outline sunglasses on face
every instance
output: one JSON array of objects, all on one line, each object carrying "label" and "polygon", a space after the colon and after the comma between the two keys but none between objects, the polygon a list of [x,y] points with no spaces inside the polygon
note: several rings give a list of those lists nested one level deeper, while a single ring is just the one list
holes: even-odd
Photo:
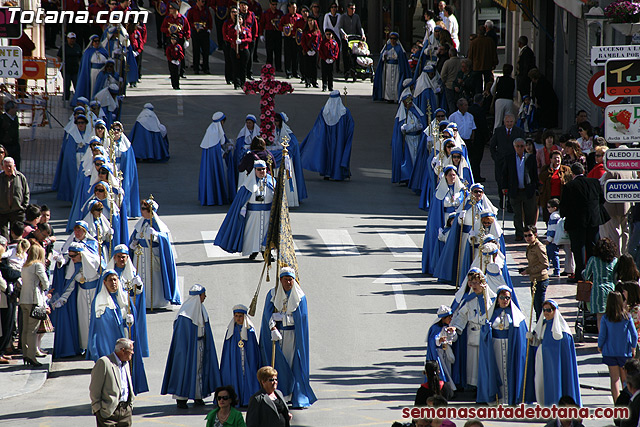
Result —
[{"label": "sunglasses on face", "polygon": [[508,301],[512,298],[509,296],[500,296],[499,299],[503,301]]},{"label": "sunglasses on face", "polygon": [[543,308],[543,310],[542,308],[543,312],[547,313],[551,313],[555,310],[551,308]]},{"label": "sunglasses on face", "polygon": [[114,127],[113,132],[117,132],[118,133],[122,132],[122,129],[116,128],[115,129]]},{"label": "sunglasses on face", "polygon": [[96,189],[95,192],[100,193],[104,193],[105,191],[105,189]]},{"label": "sunglasses on face", "polygon": [[278,382],[278,379],[276,378],[272,378],[268,379],[268,381],[273,383],[274,382]]},{"label": "sunglasses on face", "polygon": [[474,195],[475,194],[480,194],[484,192],[481,190],[473,190]]},{"label": "sunglasses on face", "polygon": [[524,234],[524,235],[525,238],[529,237],[533,237],[533,234]]},{"label": "sunglasses on face", "polygon": [[98,208],[100,209],[94,209],[94,211],[98,212],[102,212],[103,210],[103,208]]},{"label": "sunglasses on face", "polygon": [[452,158],[455,159],[461,159],[461,156],[459,155],[453,155]]},{"label": "sunglasses on face", "polygon": [[436,115],[437,118],[444,118],[447,116],[443,115]]},{"label": "sunglasses on face", "polygon": [[229,397],[231,396],[225,395],[223,396],[219,396],[218,395],[217,400],[222,400],[224,401],[232,399]]}]

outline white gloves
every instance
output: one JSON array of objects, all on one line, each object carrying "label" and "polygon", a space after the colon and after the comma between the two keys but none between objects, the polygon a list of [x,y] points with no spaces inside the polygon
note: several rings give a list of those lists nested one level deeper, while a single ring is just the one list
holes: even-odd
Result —
[{"label": "white gloves", "polygon": [[242,40],[238,39],[236,39],[236,45],[238,45],[242,44]]},{"label": "white gloves", "polygon": [[259,38],[262,43],[266,42],[265,41],[265,39],[264,35],[261,35]]},{"label": "white gloves", "polygon": [[139,53],[137,51],[133,51],[133,53],[134,57],[140,56],[139,55]]},{"label": "white gloves", "polygon": [[283,321],[284,317],[282,313],[278,312],[272,314],[271,319],[275,322],[279,322]]},{"label": "white gloves", "polygon": [[316,52],[313,50],[309,50],[308,52],[307,50],[307,55],[310,56],[314,56]]},{"label": "white gloves", "polygon": [[188,48],[190,44],[189,45],[189,41],[185,41],[184,44],[184,48],[186,49]]},{"label": "white gloves", "polygon": [[441,91],[441,87],[436,87],[435,92],[436,93],[440,93]]},{"label": "white gloves", "polygon": [[171,63],[177,66],[181,65],[180,64],[180,61],[178,60],[172,60]]},{"label": "white gloves", "polygon": [[59,308],[63,306],[66,302],[66,300],[64,300],[61,298],[57,300],[53,305],[54,308]]},{"label": "white gloves", "polygon": [[278,341],[282,339],[282,335],[280,333],[277,329],[273,329],[272,331],[271,329],[271,340],[274,341]]},{"label": "white gloves", "polygon": [[120,55],[122,52],[123,51],[119,48],[115,48],[117,49],[114,49],[113,54],[116,55]]},{"label": "white gloves", "polygon": [[405,122],[405,124],[401,125],[401,131],[403,134],[406,133],[406,130],[408,126]]},{"label": "white gloves", "polygon": [[126,323],[128,326],[132,326],[134,322],[134,318],[133,314],[127,314],[125,318]]},{"label": "white gloves", "polygon": [[530,331],[526,333],[526,339],[531,340],[533,340],[536,336],[537,335],[533,332]]},{"label": "white gloves", "polygon": [[247,216],[246,215],[247,210],[245,206],[244,205],[241,209],[240,214],[243,217]]},{"label": "white gloves", "polygon": [[332,59],[327,59],[325,62],[328,64],[331,64],[335,61]]}]

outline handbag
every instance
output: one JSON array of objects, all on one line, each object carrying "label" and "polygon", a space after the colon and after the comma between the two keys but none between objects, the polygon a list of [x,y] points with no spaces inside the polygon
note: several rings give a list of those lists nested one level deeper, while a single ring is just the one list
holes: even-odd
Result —
[{"label": "handbag", "polygon": [[590,302],[591,296],[592,285],[593,285],[591,281],[578,281],[577,286],[576,300],[583,302]]},{"label": "handbag", "polygon": [[47,319],[46,306],[43,300],[45,300],[41,294],[38,289],[39,287],[34,288],[35,300],[37,302],[31,310],[30,317],[39,320],[43,320]]},{"label": "handbag", "polygon": [[570,240],[568,234],[565,230],[564,226],[565,222],[565,218],[560,218],[557,223],[556,227],[556,231],[553,243],[559,246],[566,245],[570,244]]}]

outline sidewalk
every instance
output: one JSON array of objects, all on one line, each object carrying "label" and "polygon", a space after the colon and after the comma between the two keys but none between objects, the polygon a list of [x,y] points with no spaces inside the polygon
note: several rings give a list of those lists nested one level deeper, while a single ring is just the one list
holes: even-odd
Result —
[{"label": "sidewalk", "polygon": [[0,387],[0,399],[5,399],[36,391],[43,386],[48,376],[52,363],[53,333],[46,333],[42,340],[42,349],[50,353],[46,357],[37,359],[43,365],[39,368],[23,365],[22,356],[16,355],[9,365],[0,365],[0,376],[2,379],[2,387]]}]

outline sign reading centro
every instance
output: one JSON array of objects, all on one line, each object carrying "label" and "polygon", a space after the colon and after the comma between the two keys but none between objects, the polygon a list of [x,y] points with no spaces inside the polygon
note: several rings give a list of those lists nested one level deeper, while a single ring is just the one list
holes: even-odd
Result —
[{"label": "sign reading centro", "polygon": [[640,202],[640,180],[618,180],[614,179],[612,180],[608,180],[605,184],[605,200],[612,203],[636,202]]},{"label": "sign reading centro", "polygon": [[616,149],[610,149],[605,152],[604,163],[605,169],[609,171],[626,171],[631,170],[633,171],[640,170],[640,149],[631,149],[620,148]]}]

